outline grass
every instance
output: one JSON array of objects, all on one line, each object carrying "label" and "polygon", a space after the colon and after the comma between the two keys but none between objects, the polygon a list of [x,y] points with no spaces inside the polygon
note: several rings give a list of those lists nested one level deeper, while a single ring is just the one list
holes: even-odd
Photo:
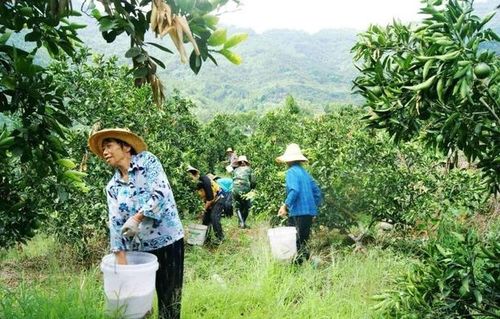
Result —
[{"label": "grass", "polygon": [[[391,278],[409,268],[409,258],[373,247],[362,253],[339,252],[334,250],[321,252],[321,262],[295,266],[274,261],[270,254],[266,237],[266,226],[261,224],[247,230],[240,230],[233,225],[234,221],[225,220],[223,224],[229,238],[218,247],[186,247],[185,275],[182,304],[182,318],[370,318],[374,316],[371,308],[375,303],[370,297],[390,287]],[[103,318],[104,300],[102,284],[102,275],[97,264],[86,269],[71,260],[71,254],[66,253],[49,237],[38,236],[22,249],[16,249],[0,254],[0,318]]]}]

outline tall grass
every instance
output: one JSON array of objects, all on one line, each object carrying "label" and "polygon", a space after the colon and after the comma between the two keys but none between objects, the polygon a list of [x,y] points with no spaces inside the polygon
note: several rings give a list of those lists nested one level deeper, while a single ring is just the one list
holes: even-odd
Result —
[{"label": "tall grass", "polygon": [[[370,297],[388,286],[391,277],[407,268],[408,260],[386,251],[371,249],[365,254],[334,254],[318,266],[312,263],[296,266],[273,261],[270,255],[264,231],[260,230],[256,233],[251,231],[242,232],[237,240],[233,239],[225,243],[214,253],[195,247],[189,251],[186,261],[187,266],[186,281],[183,297],[183,318],[369,318],[373,312],[370,308],[374,303]],[[239,243],[235,252],[235,241]]]},{"label": "tall grass", "polygon": [[[371,296],[388,287],[391,277],[407,269],[409,259],[391,252],[373,248],[362,254],[331,251],[324,254],[320,263],[307,263],[297,266],[273,261],[269,251],[264,224],[248,230],[239,230],[227,221],[223,225],[227,229],[228,240],[218,247],[186,247],[185,275],[182,304],[182,318],[368,318],[373,316]],[[21,251],[11,251],[0,255],[0,318],[103,318],[104,300],[101,275],[98,265],[85,269],[64,258],[65,254],[57,253],[56,243],[48,237],[38,237]]]}]

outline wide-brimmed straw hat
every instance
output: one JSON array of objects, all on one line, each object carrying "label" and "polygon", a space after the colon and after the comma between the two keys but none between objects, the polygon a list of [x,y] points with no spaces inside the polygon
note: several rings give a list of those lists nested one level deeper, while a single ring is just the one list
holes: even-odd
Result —
[{"label": "wide-brimmed straw hat", "polygon": [[192,171],[199,173],[199,170],[194,167],[190,165],[189,164],[186,170],[188,172],[194,172]]},{"label": "wide-brimmed straw hat", "polygon": [[249,164],[249,162],[246,156],[244,155],[240,155],[237,160],[237,162],[247,162],[245,163]]},{"label": "wide-brimmed straw hat", "polygon": [[227,148],[226,151],[226,153],[231,152],[233,152],[233,149],[231,148]]},{"label": "wide-brimmed straw hat", "polygon": [[110,138],[116,139],[125,142],[131,146],[135,151],[137,153],[147,150],[147,145],[142,138],[134,133],[127,129],[121,128],[114,128],[110,129],[105,129],[98,131],[94,133],[90,136],[88,141],[88,145],[91,151],[99,157],[104,158],[103,153],[102,147],[102,143],[105,139]]},{"label": "wide-brimmed straw hat", "polygon": [[211,180],[215,180],[219,178],[220,177],[211,173],[208,173],[206,176],[210,178]]},{"label": "wide-brimmed straw hat", "polygon": [[279,162],[285,162],[304,161],[308,161],[308,160],[302,153],[298,144],[293,143],[288,145],[283,155],[280,156],[275,159]]}]

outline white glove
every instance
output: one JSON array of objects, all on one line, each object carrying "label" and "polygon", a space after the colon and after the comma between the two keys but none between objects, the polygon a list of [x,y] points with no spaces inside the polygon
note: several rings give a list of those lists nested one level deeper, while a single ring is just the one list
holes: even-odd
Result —
[{"label": "white glove", "polygon": [[125,223],[122,228],[121,231],[122,235],[126,237],[133,237],[139,232],[139,228],[138,227],[140,222],[134,217],[136,216],[131,216]]}]

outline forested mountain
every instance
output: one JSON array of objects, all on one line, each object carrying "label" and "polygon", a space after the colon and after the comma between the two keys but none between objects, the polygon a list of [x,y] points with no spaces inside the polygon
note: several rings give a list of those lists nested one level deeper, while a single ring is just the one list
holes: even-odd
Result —
[{"label": "forested mountain", "polygon": [[[235,50],[243,59],[243,63],[238,66],[229,63],[224,57],[217,55],[219,65],[215,66],[211,61],[207,62],[198,75],[194,74],[187,65],[181,65],[178,54],[170,55],[164,52],[152,50],[154,56],[165,62],[167,68],[159,72],[168,92],[176,88],[184,95],[190,96],[199,107],[199,116],[205,117],[214,112],[225,112],[255,110],[259,111],[282,103],[288,93],[304,104],[316,105],[316,111],[321,110],[326,102],[355,102],[356,98],[350,92],[356,69],[353,65],[350,50],[356,39],[356,30],[325,30],[312,35],[307,33],[288,30],[274,30],[260,34],[247,30],[228,28],[228,34],[245,32],[249,35],[248,40],[240,44]],[[80,32],[82,38],[94,51],[122,56],[128,47],[128,41],[124,36],[119,42],[108,45],[100,36],[97,27],[89,17],[88,27]],[[173,47],[169,38],[162,39],[149,39],[171,48]]]},{"label": "forested mountain", "polygon": [[[259,34],[249,30],[239,30],[229,26],[228,35],[238,32],[247,32],[249,36],[247,41],[239,45],[235,50],[243,59],[243,63],[238,66],[233,65],[221,56],[217,55],[219,67],[208,61],[197,76],[185,65],[181,65],[178,54],[170,55],[164,52],[151,50],[155,56],[165,62],[167,69],[158,71],[168,93],[177,88],[182,95],[189,96],[198,106],[197,114],[202,118],[207,118],[217,112],[235,112],[253,110],[258,112],[283,103],[285,96],[290,94],[303,106],[315,111],[322,111],[326,105],[338,103],[346,103],[361,104],[361,98],[352,94],[351,88],[356,72],[350,51],[356,40],[356,30],[324,30],[314,34],[288,30],[274,30]],[[130,44],[125,35],[110,45],[103,40],[94,19],[85,15],[78,19],[89,26],[80,32],[82,40],[95,51],[122,57]],[[477,14],[483,16],[495,9],[494,0],[479,2],[475,5]],[[500,17],[496,16],[488,25],[500,33]],[[170,39],[166,37],[162,39],[148,39],[174,49]],[[495,50],[500,53],[497,43]]]}]

